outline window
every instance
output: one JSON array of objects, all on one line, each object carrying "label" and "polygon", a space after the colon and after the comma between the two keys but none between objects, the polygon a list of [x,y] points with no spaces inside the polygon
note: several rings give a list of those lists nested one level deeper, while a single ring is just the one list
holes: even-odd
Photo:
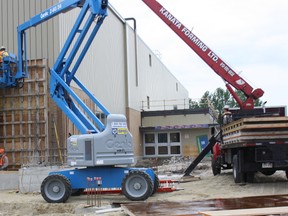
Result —
[{"label": "window", "polygon": [[181,141],[180,132],[154,132],[144,133],[144,156],[149,156],[149,157],[153,156],[158,157],[177,156],[181,155]]},{"label": "window", "polygon": [[180,152],[180,146],[171,146],[171,154],[175,155],[180,154],[181,150]]},{"label": "window", "polygon": [[153,134],[145,134],[145,143],[155,143],[155,135]]},{"label": "window", "polygon": [[170,142],[180,142],[180,133],[170,133]]},{"label": "window", "polygon": [[158,143],[167,143],[168,142],[168,138],[167,133],[158,133]]},{"label": "window", "polygon": [[149,65],[151,68],[152,64],[152,57],[150,53],[149,55]]},{"label": "window", "polygon": [[145,147],[145,154],[148,155],[155,155],[155,147]]},{"label": "window", "polygon": [[168,146],[159,146],[158,149],[158,154],[161,155],[167,155],[168,153]]}]

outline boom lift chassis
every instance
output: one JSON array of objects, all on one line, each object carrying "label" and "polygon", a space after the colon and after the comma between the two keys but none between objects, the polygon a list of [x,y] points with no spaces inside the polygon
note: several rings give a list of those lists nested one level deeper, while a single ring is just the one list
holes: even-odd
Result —
[{"label": "boom lift chassis", "polygon": [[[70,136],[67,141],[67,162],[70,168],[50,173],[43,181],[41,185],[41,193],[43,197],[47,202],[54,203],[66,202],[71,194],[80,192],[87,188],[87,178],[101,178],[103,188],[122,188],[122,193],[129,199],[135,201],[144,200],[157,191],[159,185],[157,177],[152,169],[148,168],[132,168],[128,166],[134,163],[133,145],[132,136],[127,127],[126,116],[118,114],[111,114],[76,77],[75,74],[107,14],[108,0],[64,0],[40,13],[18,27],[18,61],[16,56],[10,53],[9,57],[3,59],[5,63],[1,68],[0,79],[0,88],[22,87],[24,82],[24,78],[28,77],[28,63],[26,51],[26,30],[36,26],[60,14],[76,8],[80,8],[79,15],[54,65],[50,70],[50,93],[51,97],[82,134]],[[107,118],[105,126],[97,117],[83,102],[69,86],[72,81],[100,108]]]}]

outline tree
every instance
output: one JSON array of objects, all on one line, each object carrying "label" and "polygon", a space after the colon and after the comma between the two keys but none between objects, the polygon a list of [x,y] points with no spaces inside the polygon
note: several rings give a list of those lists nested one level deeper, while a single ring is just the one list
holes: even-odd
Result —
[{"label": "tree", "polygon": [[[220,117],[222,115],[224,106],[227,105],[232,108],[236,107],[240,107],[239,106],[228,90],[228,89],[225,90],[220,87],[216,89],[214,93],[211,93],[208,91],[205,92],[199,101],[196,101],[190,100],[190,109],[203,108],[211,108],[211,103],[212,105],[216,111],[218,111]],[[239,96],[242,101],[246,101],[246,97],[245,95],[242,91],[238,90],[236,90],[237,95]],[[254,106],[262,106],[262,104],[263,104],[261,100],[257,99],[258,100],[255,100]]]}]

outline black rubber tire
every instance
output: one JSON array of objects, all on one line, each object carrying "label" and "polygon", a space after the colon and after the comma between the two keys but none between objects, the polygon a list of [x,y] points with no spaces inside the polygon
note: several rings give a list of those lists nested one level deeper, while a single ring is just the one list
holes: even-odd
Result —
[{"label": "black rubber tire", "polygon": [[160,181],[157,175],[155,173],[154,186],[153,190],[152,195],[156,193],[158,190],[160,186]]},{"label": "black rubber tire", "polygon": [[286,177],[288,180],[288,170],[285,171]]},{"label": "black rubber tire", "polygon": [[132,170],[123,178],[122,185],[122,192],[126,197],[127,198],[132,201],[141,201],[145,200],[151,196],[154,188],[154,185],[149,175],[146,173],[142,171],[136,170]]},{"label": "black rubber tire", "polygon": [[248,172],[244,175],[246,175],[246,182],[251,183],[253,183],[254,182],[255,172]]},{"label": "black rubber tire", "polygon": [[73,188],[71,195],[72,196],[78,196],[82,195],[85,189],[83,188],[79,188],[81,189],[76,189],[74,190]]},{"label": "black rubber tire", "polygon": [[233,174],[234,182],[237,183],[241,183],[243,180],[243,172],[242,174],[239,170],[239,162],[238,157],[239,156],[235,155],[233,157]]},{"label": "black rubber tire", "polygon": [[270,170],[272,171],[262,171],[260,172],[266,176],[270,176],[272,175],[277,171],[273,170]]},{"label": "black rubber tire", "polygon": [[211,163],[212,171],[214,176],[221,174],[221,168],[217,160],[215,162],[213,155],[211,158]]},{"label": "black rubber tire", "polygon": [[72,192],[72,188],[70,183],[68,179],[64,176],[60,174],[53,174],[55,175],[50,175],[46,177],[43,181],[41,185],[41,194],[44,199],[49,203],[65,203],[68,199],[70,196]]}]

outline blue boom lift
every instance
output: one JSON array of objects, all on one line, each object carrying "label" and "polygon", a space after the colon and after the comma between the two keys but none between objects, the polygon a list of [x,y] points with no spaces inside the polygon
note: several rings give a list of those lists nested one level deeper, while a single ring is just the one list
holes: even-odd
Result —
[{"label": "blue boom lift", "polygon": [[[83,134],[70,136],[67,140],[67,162],[70,168],[50,173],[43,181],[41,185],[41,193],[43,197],[47,202],[54,203],[66,202],[71,194],[80,192],[87,188],[87,178],[101,178],[103,188],[121,188],[124,195],[129,199],[134,201],[145,200],[157,190],[159,185],[159,181],[153,170],[149,168],[135,168],[128,166],[134,163],[133,143],[132,136],[127,127],[126,116],[118,114],[111,114],[75,76],[77,70],[106,16],[107,16],[108,0],[64,0],[40,13],[18,27],[18,56],[9,53],[9,57],[5,57],[0,72],[0,88],[18,87],[22,87],[24,83],[24,79],[28,76],[28,60],[26,52],[26,36],[25,31],[30,28],[38,25],[60,14],[76,8],[81,9],[78,17],[54,65],[50,71],[50,95],[56,103],[78,129]],[[77,84],[80,89],[97,105],[107,117],[105,126],[91,110],[87,107],[71,88],[70,84],[72,80]]]}]

